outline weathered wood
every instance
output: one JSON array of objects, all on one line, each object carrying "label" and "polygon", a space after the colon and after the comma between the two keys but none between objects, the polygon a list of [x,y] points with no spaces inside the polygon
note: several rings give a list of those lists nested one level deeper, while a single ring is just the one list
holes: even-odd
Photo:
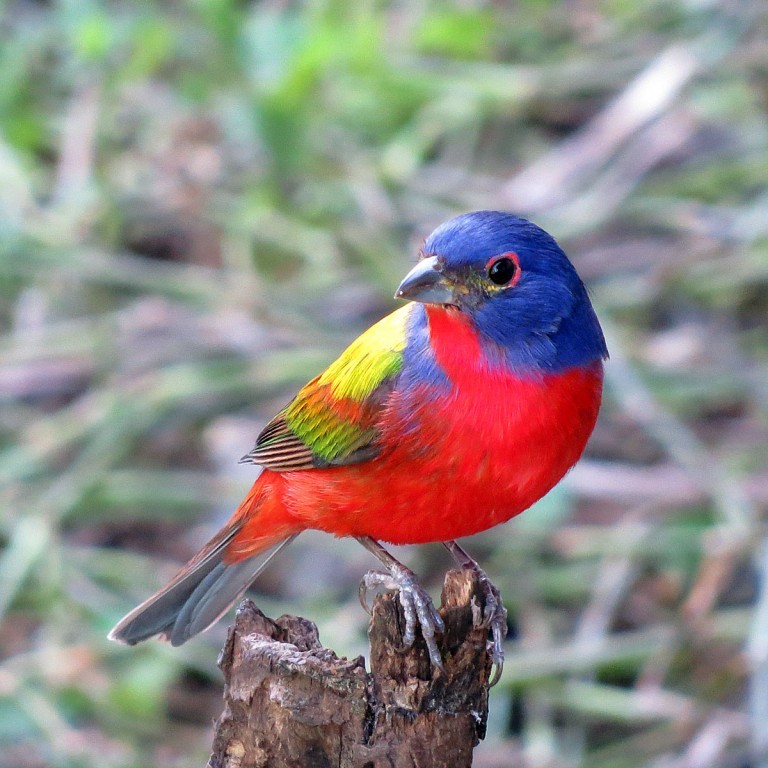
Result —
[{"label": "weathered wood", "polygon": [[450,571],[445,579],[440,610],[447,628],[439,643],[445,664],[445,675],[432,671],[424,642],[419,638],[412,649],[400,649],[404,618],[395,594],[386,593],[375,598],[369,633],[371,644],[371,673],[366,672],[363,658],[341,659],[320,644],[316,625],[303,619],[286,615],[274,622],[263,615],[249,599],[242,602],[219,662],[225,677],[225,709],[218,722],[208,768],[440,768],[464,768],[472,764],[472,749],[485,734],[491,664],[486,648],[487,630],[473,626],[483,598],[475,575],[467,571]]}]

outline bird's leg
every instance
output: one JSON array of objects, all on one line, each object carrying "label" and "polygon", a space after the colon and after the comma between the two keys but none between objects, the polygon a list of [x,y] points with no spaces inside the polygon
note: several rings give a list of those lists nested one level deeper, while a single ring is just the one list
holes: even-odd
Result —
[{"label": "bird's leg", "polygon": [[405,647],[411,647],[415,639],[416,626],[419,625],[433,666],[443,671],[442,659],[435,638],[436,633],[444,630],[443,621],[426,590],[417,581],[414,572],[398,561],[377,541],[369,537],[357,537],[358,541],[376,557],[387,568],[387,574],[375,571],[368,572],[360,583],[360,599],[364,608],[369,611],[366,599],[367,590],[374,587],[382,587],[398,591],[400,603],[403,609],[406,624],[403,641]]},{"label": "bird's leg", "polygon": [[456,541],[445,541],[444,545],[461,567],[476,572],[483,592],[485,601],[482,621],[478,626],[490,628],[492,635],[491,654],[494,667],[490,685],[495,685],[501,677],[504,660],[503,642],[507,633],[507,612],[503,604],[499,590],[489,579],[487,575],[474,558],[469,555]]}]

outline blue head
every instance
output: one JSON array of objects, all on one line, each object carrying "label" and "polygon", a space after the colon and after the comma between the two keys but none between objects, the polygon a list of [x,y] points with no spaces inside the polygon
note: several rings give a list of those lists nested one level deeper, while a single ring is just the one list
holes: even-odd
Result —
[{"label": "blue head", "polygon": [[481,334],[491,342],[489,349],[498,351],[507,363],[519,371],[557,371],[576,366],[585,366],[608,356],[602,332],[583,283],[565,254],[550,235],[532,223],[508,213],[495,211],[478,211],[456,217],[438,227],[425,242],[423,258],[402,282],[395,296],[425,303],[447,305],[469,314]]}]

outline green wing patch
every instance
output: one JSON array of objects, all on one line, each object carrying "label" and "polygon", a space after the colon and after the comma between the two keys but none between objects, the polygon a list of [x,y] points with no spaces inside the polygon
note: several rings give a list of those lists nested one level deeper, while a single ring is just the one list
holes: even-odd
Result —
[{"label": "green wing patch", "polygon": [[292,471],[364,461],[376,455],[376,425],[381,408],[402,367],[402,355],[406,341],[406,323],[411,306],[406,306],[388,315],[357,338],[328,369],[302,388],[292,402],[269,423],[258,437],[255,448],[242,459],[278,471]]}]

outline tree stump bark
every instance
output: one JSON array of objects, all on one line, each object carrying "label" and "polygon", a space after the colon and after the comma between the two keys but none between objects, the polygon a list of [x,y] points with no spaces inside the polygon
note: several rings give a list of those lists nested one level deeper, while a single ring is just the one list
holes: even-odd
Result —
[{"label": "tree stump bark", "polygon": [[463,768],[471,766],[473,748],[485,734],[491,665],[487,650],[487,630],[474,626],[473,617],[479,616],[483,599],[476,575],[468,571],[451,571],[446,575],[440,611],[447,629],[439,640],[446,674],[432,671],[425,645],[419,636],[410,650],[400,648],[404,620],[396,595],[387,592],[375,598],[370,624],[371,672],[366,672],[363,658],[341,659],[320,644],[316,625],[300,617],[284,616],[275,621],[264,616],[249,599],[242,602],[218,663],[225,676],[225,708],[218,722],[208,768]]}]

